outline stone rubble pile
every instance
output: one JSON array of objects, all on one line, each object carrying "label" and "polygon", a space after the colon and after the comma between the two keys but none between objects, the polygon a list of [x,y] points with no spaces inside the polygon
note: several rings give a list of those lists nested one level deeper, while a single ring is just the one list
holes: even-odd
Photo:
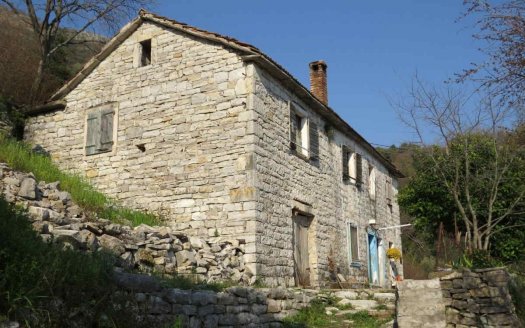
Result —
[{"label": "stone rubble pile", "polygon": [[171,274],[190,274],[208,282],[229,280],[235,283],[248,285],[255,282],[254,274],[244,264],[245,240],[224,240],[218,237],[207,240],[191,237],[173,231],[168,227],[152,227],[143,224],[133,228],[129,226],[114,223],[104,219],[89,220],[83,210],[73,202],[69,193],[61,190],[59,182],[47,183],[43,181],[38,182],[33,175],[14,171],[5,164],[0,163],[0,189],[5,199],[26,209],[33,222],[33,227],[45,241],[61,243],[66,247],[83,251],[91,252],[104,250],[112,253],[118,257],[117,266],[128,269],[137,269],[144,272],[155,272]]}]

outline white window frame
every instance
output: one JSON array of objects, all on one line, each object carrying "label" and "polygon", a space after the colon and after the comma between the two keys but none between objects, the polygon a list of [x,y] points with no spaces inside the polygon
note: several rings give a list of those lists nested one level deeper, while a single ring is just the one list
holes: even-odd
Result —
[{"label": "white window frame", "polygon": [[356,152],[354,151],[350,151],[350,153],[348,161],[348,170],[349,170],[348,174],[350,179],[355,183],[357,180],[357,176],[356,157]]},{"label": "white window frame", "polygon": [[[301,137],[301,145],[296,144],[297,151],[302,155],[309,158],[310,152],[309,146],[310,144],[309,136],[310,138],[309,127],[309,118],[307,112],[299,106],[293,102],[293,113],[301,118],[300,126],[297,127],[298,131],[295,133],[300,133]],[[296,140],[292,140],[292,142],[296,143]],[[290,119],[296,119],[294,117]]]},{"label": "white window frame", "polygon": [[376,169],[369,161],[368,166],[369,164],[368,172],[369,170],[368,179],[369,191],[369,195],[371,199],[375,199],[376,197]]},{"label": "white window frame", "polygon": [[[356,264],[359,265],[361,264],[361,260],[359,254],[360,249],[359,244],[359,232],[360,230],[357,224],[352,223],[354,222],[346,221],[347,241],[348,261],[351,266]],[[357,249],[356,253],[357,259],[353,259],[352,256],[352,238],[351,231],[352,227],[356,229],[356,236],[357,240],[356,245],[357,245]]]}]

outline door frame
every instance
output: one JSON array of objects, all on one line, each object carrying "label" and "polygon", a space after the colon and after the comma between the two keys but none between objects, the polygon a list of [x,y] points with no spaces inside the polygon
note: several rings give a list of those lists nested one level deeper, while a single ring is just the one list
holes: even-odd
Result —
[{"label": "door frame", "polygon": [[[312,287],[312,271],[311,267],[312,263],[310,251],[313,245],[309,245],[312,241],[311,235],[312,231],[311,230],[313,219],[313,215],[300,211],[294,210],[292,214],[292,246],[293,272],[294,276],[295,286],[300,287]],[[307,230],[306,234],[307,242],[307,254],[306,256],[308,263],[307,273],[308,277],[308,283],[303,285],[300,284],[297,273],[296,260],[296,252],[295,248],[296,236],[296,221],[298,217],[303,217],[307,222]]]},{"label": "door frame", "polygon": [[385,242],[384,238],[379,238],[378,236],[378,267],[379,281],[378,281],[380,286],[385,287],[387,286],[388,277],[387,276],[387,272],[386,267],[387,269],[386,253]]},{"label": "door frame", "polygon": [[[371,229],[367,229],[367,261],[369,284],[371,285],[378,286],[380,282],[379,275],[380,275],[379,268],[379,258],[378,241],[379,237],[378,236],[377,231]],[[377,268],[377,280],[378,280],[375,284],[373,281],[373,276],[372,267],[373,269],[372,260],[372,253],[370,247],[371,245],[370,238],[375,239],[376,249],[375,251],[376,255],[376,264],[375,268]]]}]

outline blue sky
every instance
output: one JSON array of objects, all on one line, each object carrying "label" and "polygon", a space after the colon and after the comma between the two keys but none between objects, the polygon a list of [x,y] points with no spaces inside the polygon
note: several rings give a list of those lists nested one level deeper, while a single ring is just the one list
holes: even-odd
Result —
[{"label": "blue sky", "polygon": [[308,87],[308,63],[315,60],[324,59],[328,65],[329,104],[362,135],[371,143],[383,145],[399,144],[405,141],[415,140],[415,136],[403,125],[390,105],[387,96],[400,96],[406,89],[406,85],[415,72],[428,82],[441,83],[468,66],[472,62],[480,61],[482,57],[477,49],[480,45],[472,37],[473,32],[472,21],[463,20],[456,22],[465,9],[461,0],[421,0],[375,1],[340,0],[326,1],[274,1],[203,0],[199,1],[184,0],[168,1],[158,0],[157,5],[151,11],[205,29],[234,37],[257,47],[278,62]]}]

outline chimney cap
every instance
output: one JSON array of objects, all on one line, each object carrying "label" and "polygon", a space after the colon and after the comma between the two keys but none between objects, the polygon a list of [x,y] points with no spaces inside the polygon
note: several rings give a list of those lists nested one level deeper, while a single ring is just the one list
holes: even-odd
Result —
[{"label": "chimney cap", "polygon": [[323,60],[316,60],[318,61],[314,61],[309,64],[310,68],[313,68],[317,66],[322,66],[325,70],[327,67],[327,65],[325,61]]}]

